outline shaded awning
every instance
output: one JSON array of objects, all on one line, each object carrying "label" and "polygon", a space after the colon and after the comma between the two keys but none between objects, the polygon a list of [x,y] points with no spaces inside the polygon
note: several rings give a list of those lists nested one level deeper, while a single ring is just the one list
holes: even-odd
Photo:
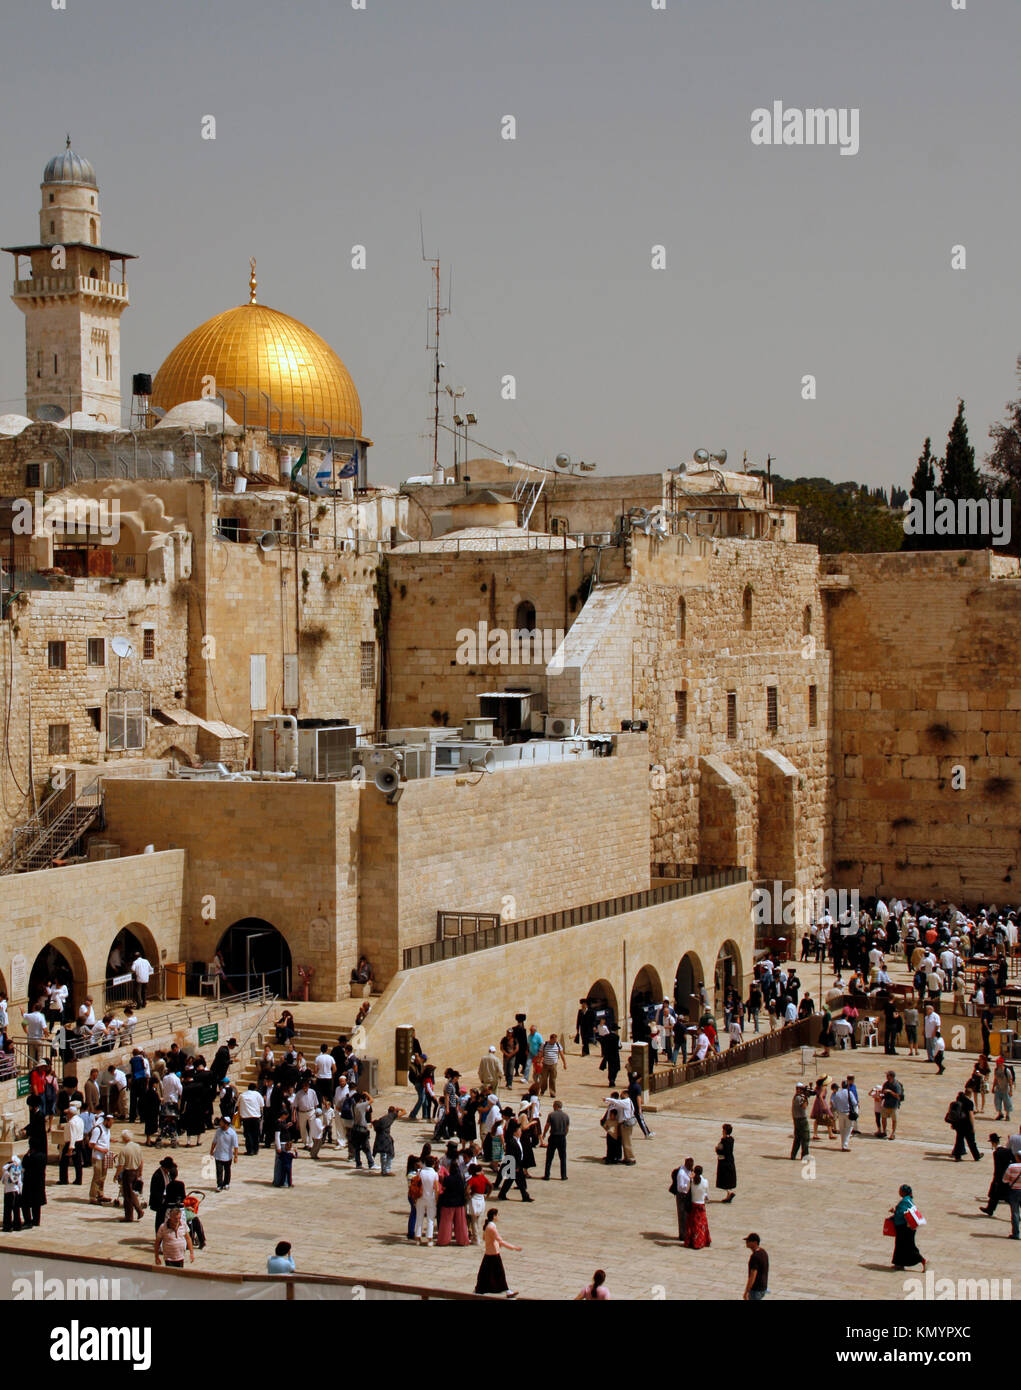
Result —
[{"label": "shaded awning", "polygon": [[185,709],[177,709],[166,711],[153,707],[152,716],[165,725],[190,726],[198,726],[217,738],[223,740],[230,739],[247,738],[247,733],[222,721],[204,719]]}]

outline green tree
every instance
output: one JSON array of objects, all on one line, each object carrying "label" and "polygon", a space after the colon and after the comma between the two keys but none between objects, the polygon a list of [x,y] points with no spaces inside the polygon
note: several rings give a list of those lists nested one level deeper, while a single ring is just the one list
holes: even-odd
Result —
[{"label": "green tree", "polygon": [[[1016,500],[1021,492],[1021,395],[1006,405],[1007,419],[991,426],[988,433],[995,443],[986,460],[990,473],[989,480],[993,487],[1000,495],[1004,495],[1004,489],[1010,492]],[[1021,385],[1021,355],[1017,360],[1017,374]]]},{"label": "green tree", "polygon": [[[908,497],[921,503],[924,510],[926,494],[939,495],[936,477],[936,467],[942,467],[942,462],[931,451],[931,437],[926,437],[922,453],[918,459],[909,490]],[[902,550],[929,550],[937,547],[939,538],[923,533],[909,534],[905,533],[903,537]]]},{"label": "green tree", "polygon": [[964,412],[964,401],[959,399],[957,412],[948,435],[946,453],[942,466],[940,488],[941,495],[954,501],[964,498],[981,498],[987,494],[975,463],[975,449],[970,443]]}]

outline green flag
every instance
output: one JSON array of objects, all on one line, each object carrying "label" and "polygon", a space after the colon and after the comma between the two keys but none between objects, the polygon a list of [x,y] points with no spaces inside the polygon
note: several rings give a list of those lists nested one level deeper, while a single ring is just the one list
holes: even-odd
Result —
[{"label": "green flag", "polygon": [[298,474],[307,466],[308,460],[308,451],[306,446],[303,450],[297,462],[292,470],[290,477],[292,482],[296,481]]}]

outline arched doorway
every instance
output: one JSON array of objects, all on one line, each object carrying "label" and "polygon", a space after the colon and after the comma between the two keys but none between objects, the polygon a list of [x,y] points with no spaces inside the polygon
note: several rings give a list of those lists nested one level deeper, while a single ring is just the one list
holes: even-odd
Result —
[{"label": "arched doorway", "polygon": [[616,994],[611,984],[606,979],[599,979],[591,987],[587,993],[586,997],[593,1007],[600,1022],[605,1018],[608,1026],[615,1027],[618,1019],[617,1002]]},{"label": "arched doorway", "polygon": [[217,950],[222,957],[225,977],[221,983],[228,993],[238,993],[260,985],[264,975],[267,988],[286,998],[290,996],[292,963],[291,951],[282,933],[270,922],[257,918],[246,918],[234,923],[221,937]]},{"label": "arched doorway", "polygon": [[[154,938],[148,928],[140,922],[132,922],[118,931],[109,949],[105,971],[105,1006],[135,999],[136,987],[131,975],[132,965],[138,954],[143,955],[157,972],[160,962],[159,951]],[[159,997],[156,987],[158,980],[155,976],[148,985],[148,997],[153,998]]]},{"label": "arched doorway", "polygon": [[646,965],[639,970],[631,990],[629,1009],[631,1024],[631,1037],[634,1042],[648,1041],[649,1033],[648,1021],[651,1009],[662,1002],[663,994],[659,974],[650,966]]},{"label": "arched doorway", "polygon": [[741,993],[743,981],[740,952],[735,943],[728,940],[721,946],[715,965],[715,1005],[718,1012],[722,1009],[724,996],[727,990],[732,987]]},{"label": "arched doorway", "polygon": [[83,955],[77,945],[67,938],[56,938],[44,946],[35,959],[29,975],[28,998],[30,1007],[34,1008],[44,997],[47,983],[53,981],[67,987],[68,993],[64,1013],[64,1022],[73,1022],[78,1006],[85,997],[88,988],[87,969]]},{"label": "arched doorway", "polygon": [[704,970],[701,962],[696,953],[690,951],[685,953],[678,965],[674,985],[674,1002],[678,1010],[687,1014],[694,1023],[702,1012],[700,1004],[700,988],[704,982]]}]

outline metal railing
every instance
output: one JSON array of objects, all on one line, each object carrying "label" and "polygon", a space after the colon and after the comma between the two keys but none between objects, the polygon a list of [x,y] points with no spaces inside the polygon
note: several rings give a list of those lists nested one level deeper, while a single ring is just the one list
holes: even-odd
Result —
[{"label": "metal railing", "polygon": [[717,1053],[711,1051],[702,1061],[693,1060],[654,1072],[649,1077],[649,1092],[655,1093],[785,1053],[806,1046],[815,1045],[821,1028],[821,1019],[817,1014],[795,1023],[779,1027],[774,1031],[751,1035],[748,1040]]},{"label": "metal railing", "polygon": [[[698,878],[678,881],[559,911],[504,923],[466,935],[449,936],[424,944],[407,948],[403,952],[403,969],[410,969],[466,955],[572,927],[610,918],[712,891],[747,881],[747,868],[739,866],[719,870]],[[445,920],[479,917],[479,912],[461,912],[441,911],[437,914],[438,932],[443,933]]]},{"label": "metal railing", "polygon": [[103,803],[102,778],[95,776],[80,794],[76,794],[77,777],[70,773],[67,783],[44,801],[38,812],[25,824],[14,828],[6,850],[0,860],[0,874],[46,867],[79,839],[100,815]]}]

